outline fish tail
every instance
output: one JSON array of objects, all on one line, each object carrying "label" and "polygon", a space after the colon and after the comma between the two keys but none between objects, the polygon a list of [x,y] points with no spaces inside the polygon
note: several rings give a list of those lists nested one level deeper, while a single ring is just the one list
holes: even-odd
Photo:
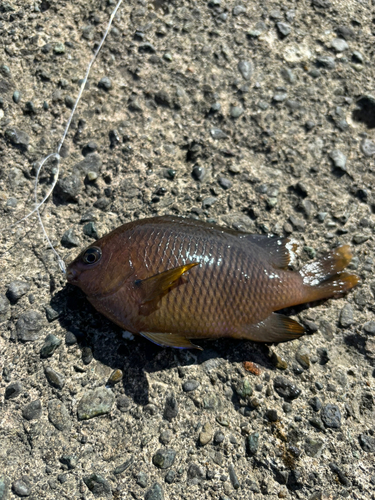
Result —
[{"label": "fish tail", "polygon": [[358,284],[359,280],[358,276],[346,272],[342,272],[350,262],[352,258],[352,254],[349,245],[344,245],[333,250],[321,258],[317,260],[307,264],[301,269],[300,274],[302,278],[306,295],[306,302],[314,301],[341,295]]}]

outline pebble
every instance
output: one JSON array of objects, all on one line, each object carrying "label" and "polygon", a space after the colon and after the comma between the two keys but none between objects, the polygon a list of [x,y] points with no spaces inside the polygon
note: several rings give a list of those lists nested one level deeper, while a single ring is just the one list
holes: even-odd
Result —
[{"label": "pebble", "polygon": [[54,426],[57,430],[62,431],[69,431],[72,424],[70,416],[68,411],[65,405],[59,400],[55,399],[48,402],[48,416],[49,420]]},{"label": "pebble", "polygon": [[242,14],[246,13],[246,7],[244,5],[238,4],[240,5],[236,5],[232,10],[233,17],[234,16],[238,16]]},{"label": "pebble", "polygon": [[175,418],[177,417],[179,411],[179,407],[176,399],[174,395],[174,394],[169,395],[166,399],[163,416],[165,420],[171,421]]},{"label": "pebble", "polygon": [[198,165],[193,166],[192,175],[194,178],[194,179],[201,182],[205,178],[206,174],[207,173],[205,168]]},{"label": "pebble", "polygon": [[258,449],[259,445],[259,433],[255,432],[246,437],[245,441],[246,449],[247,454],[251,456],[255,455]]},{"label": "pebble", "polygon": [[324,444],[323,441],[314,437],[308,437],[305,439],[305,443],[304,448],[307,455],[311,457],[315,457],[319,456]]},{"label": "pebble", "polygon": [[375,335],[375,321],[368,321],[370,322],[366,322],[363,326],[364,331],[368,334],[373,335]]},{"label": "pebble", "polygon": [[86,346],[82,348],[82,362],[86,365],[90,364],[92,362],[93,358],[93,352],[91,348],[87,346]]},{"label": "pebble", "polygon": [[129,398],[125,396],[121,396],[116,399],[117,408],[123,413],[127,412],[132,406],[132,400]]},{"label": "pebble", "polygon": [[346,164],[347,160],[346,156],[339,150],[333,150],[329,155],[335,167],[339,169],[344,172],[348,171],[347,170]]},{"label": "pebble", "polygon": [[191,392],[196,390],[200,385],[199,381],[195,380],[188,380],[183,383],[182,387],[185,393],[186,392]]},{"label": "pebble", "polygon": [[253,390],[251,386],[250,382],[248,378],[243,378],[236,384],[234,388],[237,394],[240,398],[244,400],[248,398],[253,394]]},{"label": "pebble", "polygon": [[243,60],[238,63],[238,69],[242,76],[245,80],[251,80],[249,79],[253,76],[254,69],[253,65],[251,61],[245,61]]},{"label": "pebble", "polygon": [[338,480],[339,478],[340,483],[347,487],[350,486],[350,482],[343,471],[334,463],[330,463],[329,466],[333,473],[337,474]]},{"label": "pebble", "polygon": [[68,468],[68,470],[72,470],[76,468],[78,463],[78,460],[76,456],[74,455],[62,455],[59,460],[62,464],[67,466]]},{"label": "pebble", "polygon": [[110,79],[107,77],[102,77],[98,83],[98,87],[105,90],[105,91],[109,91],[112,87],[112,83]]},{"label": "pebble", "polygon": [[142,471],[138,473],[136,480],[136,484],[143,488],[145,488],[147,485],[148,479],[148,475],[144,472]]},{"label": "pebble", "polygon": [[65,53],[66,49],[65,45],[63,43],[59,42],[54,46],[54,50],[53,48],[55,54],[60,55]]},{"label": "pebble", "polygon": [[229,136],[219,128],[212,128],[210,131],[212,138],[216,140],[225,139]]},{"label": "pebble", "polygon": [[19,382],[13,382],[6,387],[4,396],[5,400],[14,399],[18,397],[21,392],[22,392],[23,388],[22,384]]},{"label": "pebble", "polygon": [[122,370],[118,369],[114,369],[116,370],[113,370],[107,382],[107,384],[114,385],[121,381],[123,378],[123,374]]},{"label": "pebble", "polygon": [[318,67],[322,67],[326,69],[335,69],[336,65],[335,59],[333,57],[329,56],[321,56],[316,59],[316,62]]},{"label": "pebble", "polygon": [[344,39],[338,38],[336,38],[331,41],[331,47],[337,52],[342,52],[348,49],[349,47],[347,43]]},{"label": "pebble", "polygon": [[216,444],[220,444],[224,441],[225,437],[224,433],[221,431],[219,430],[215,432],[214,439],[214,443]]},{"label": "pebble", "polygon": [[359,437],[359,442],[363,450],[368,453],[375,453],[375,437],[372,436],[367,434],[361,434]]},{"label": "pebble", "polygon": [[349,327],[350,326],[354,323],[353,312],[352,306],[348,303],[344,305],[344,306],[340,312],[339,321],[341,326],[345,328]]},{"label": "pebble", "polygon": [[13,94],[13,101],[17,104],[19,103],[21,98],[21,94],[20,92],[16,90]]},{"label": "pebble", "polygon": [[30,139],[27,133],[17,128],[10,128],[5,130],[5,134],[4,134],[7,140],[15,147],[22,150],[22,151],[26,151],[28,148]]},{"label": "pebble", "polygon": [[158,483],[154,483],[154,485],[148,490],[147,491],[145,495],[144,500],[164,500],[164,493],[162,488]]},{"label": "pebble", "polygon": [[310,353],[307,347],[303,346],[296,352],[295,357],[296,361],[301,365],[303,369],[307,370],[310,366],[310,360],[309,355]]},{"label": "pebble", "polygon": [[77,412],[79,420],[86,420],[102,415],[109,413],[111,411],[114,401],[114,397],[113,393],[110,389],[102,388],[96,388],[98,389],[91,390],[85,393],[78,405]]},{"label": "pebble", "polygon": [[267,411],[266,409],[265,415],[266,419],[270,422],[276,422],[279,420],[279,416],[278,415],[277,410],[273,409],[268,409]]},{"label": "pebble", "polygon": [[224,177],[219,177],[218,180],[219,185],[224,189],[227,190],[231,188],[232,186],[232,182],[228,179]]},{"label": "pebble", "polygon": [[99,239],[99,236],[95,222],[89,222],[83,226],[83,233],[87,236],[94,239]]},{"label": "pebble", "polygon": [[48,381],[53,387],[60,389],[62,389],[65,383],[65,378],[59,373],[54,370],[50,367],[46,367],[45,370],[45,374]]},{"label": "pebble", "polygon": [[23,408],[22,413],[23,418],[30,421],[31,420],[39,419],[42,413],[42,409],[41,402],[40,400],[35,400],[30,403]]},{"label": "pebble", "polygon": [[156,53],[156,50],[152,44],[148,42],[146,42],[139,45],[138,50],[139,53],[145,53],[152,54]]},{"label": "pebble", "polygon": [[365,138],[361,143],[360,148],[362,152],[366,157],[370,157],[375,155],[375,142],[374,142],[369,139]]},{"label": "pebble", "polygon": [[8,500],[9,490],[9,486],[10,482],[8,478],[4,475],[0,473],[0,500]]},{"label": "pebble", "polygon": [[310,405],[315,412],[318,412],[322,407],[322,403],[320,399],[316,396],[315,396],[308,401]]},{"label": "pebble", "polygon": [[123,463],[116,467],[113,472],[116,475],[122,474],[124,471],[128,469],[133,462],[133,457],[131,457]]},{"label": "pebble", "polygon": [[190,480],[201,480],[205,478],[206,476],[205,470],[200,466],[198,464],[192,463],[191,463],[188,468],[187,473],[187,478]]},{"label": "pebble", "polygon": [[42,327],[42,321],[43,317],[39,311],[31,310],[20,315],[17,322],[16,327],[17,331],[18,339],[23,342],[34,341],[40,338],[38,334]]},{"label": "pebble", "polygon": [[53,334],[49,334],[45,339],[45,341],[40,351],[40,354],[41,358],[47,358],[52,356],[58,347],[62,344],[62,340],[54,335]]},{"label": "pebble", "polygon": [[51,322],[55,320],[59,317],[60,313],[54,309],[49,305],[45,305],[44,307],[46,314],[47,319],[50,323]]},{"label": "pebble", "polygon": [[207,423],[205,423],[199,435],[199,443],[202,447],[203,446],[207,445],[213,438],[213,430],[211,425],[208,421]]},{"label": "pebble", "polygon": [[65,201],[77,201],[79,195],[82,189],[82,183],[80,178],[77,174],[72,174],[61,179],[57,182],[56,187],[57,192],[60,198]]},{"label": "pebble", "polygon": [[355,63],[362,64],[364,61],[363,55],[358,51],[353,51],[352,56],[352,61]]},{"label": "pebble", "polygon": [[80,242],[79,238],[75,235],[74,230],[73,228],[70,228],[66,231],[65,231],[61,239],[61,244],[66,248],[80,247]]},{"label": "pebble", "polygon": [[167,484],[171,484],[173,483],[175,479],[176,473],[174,470],[169,470],[166,475],[165,477],[165,481]]},{"label": "pebble", "polygon": [[232,108],[231,106],[230,114],[232,118],[239,118],[244,112],[244,110],[242,106],[233,106]]},{"label": "pebble", "polygon": [[282,37],[287,37],[291,32],[291,28],[289,24],[282,22],[277,22],[276,25],[278,31]]},{"label": "pebble", "polygon": [[282,397],[287,400],[293,400],[297,398],[301,395],[301,391],[294,383],[290,381],[285,377],[277,376],[274,380],[274,388],[277,393]]},{"label": "pebble", "polygon": [[105,496],[111,498],[112,498],[112,493],[110,485],[108,481],[99,474],[93,473],[93,474],[83,477],[84,482],[88,488],[93,494],[94,496],[101,497]]},{"label": "pebble", "polygon": [[67,331],[65,335],[65,341],[66,345],[71,346],[77,343],[78,341],[77,335],[76,335],[71,331]]},{"label": "pebble", "polygon": [[321,418],[326,428],[340,428],[341,424],[341,414],[339,409],[337,405],[331,404],[327,404],[322,408],[321,413]]},{"label": "pebble", "polygon": [[12,485],[12,490],[17,496],[22,497],[26,497],[30,495],[31,493],[31,486],[30,481],[25,479],[26,478],[22,478],[22,479],[14,481]]},{"label": "pebble", "polygon": [[162,469],[166,469],[172,466],[175,460],[176,455],[176,451],[172,449],[159,449],[153,456],[152,460],[154,465],[159,468]]},{"label": "pebble", "polygon": [[7,290],[6,295],[10,302],[15,303],[30,290],[30,284],[27,282],[19,281],[15,281],[11,282]]},{"label": "pebble", "polygon": [[233,487],[235,490],[239,489],[240,485],[239,481],[236,474],[235,469],[233,464],[230,464],[228,468],[229,476],[231,482]]}]

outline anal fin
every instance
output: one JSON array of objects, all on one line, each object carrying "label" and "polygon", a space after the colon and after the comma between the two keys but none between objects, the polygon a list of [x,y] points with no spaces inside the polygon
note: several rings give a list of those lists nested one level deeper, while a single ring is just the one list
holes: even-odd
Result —
[{"label": "anal fin", "polygon": [[282,342],[299,338],[301,336],[305,333],[304,327],[294,320],[286,316],[276,313],[272,313],[268,318],[256,324],[250,325],[246,325],[240,333],[239,331],[238,338],[240,338],[260,342]]},{"label": "anal fin", "polygon": [[194,344],[184,337],[177,334],[167,333],[140,332],[140,335],[154,343],[159,346],[164,347],[171,347],[181,349],[186,349],[193,348],[203,350],[201,347]]}]

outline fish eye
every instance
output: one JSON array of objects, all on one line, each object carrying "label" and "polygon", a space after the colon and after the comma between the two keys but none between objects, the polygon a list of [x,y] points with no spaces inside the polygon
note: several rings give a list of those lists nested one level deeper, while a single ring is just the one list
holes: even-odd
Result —
[{"label": "fish eye", "polygon": [[100,248],[96,247],[92,247],[88,249],[87,249],[82,258],[83,262],[86,264],[91,265],[96,263],[100,260],[102,256],[102,252]]}]

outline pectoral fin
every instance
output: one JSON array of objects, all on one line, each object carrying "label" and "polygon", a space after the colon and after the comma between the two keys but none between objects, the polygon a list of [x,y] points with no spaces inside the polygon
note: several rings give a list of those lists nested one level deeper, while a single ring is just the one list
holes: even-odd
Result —
[{"label": "pectoral fin", "polygon": [[272,313],[268,318],[256,324],[250,325],[246,325],[238,336],[238,338],[246,339],[258,342],[281,342],[296,339],[303,335],[305,331],[303,326],[296,321],[286,316],[276,313]]},{"label": "pectoral fin", "polygon": [[195,345],[187,339],[177,334],[165,333],[160,333],[140,332],[140,336],[141,335],[157,345],[163,347],[170,347],[182,349],[186,349],[193,348],[203,350],[200,346]]},{"label": "pectoral fin", "polygon": [[157,309],[159,301],[172,289],[184,283],[182,275],[200,263],[194,262],[168,270],[143,280],[137,280],[135,283],[135,287],[139,287],[141,295],[141,301],[139,310],[140,314],[145,316],[150,314]]}]

